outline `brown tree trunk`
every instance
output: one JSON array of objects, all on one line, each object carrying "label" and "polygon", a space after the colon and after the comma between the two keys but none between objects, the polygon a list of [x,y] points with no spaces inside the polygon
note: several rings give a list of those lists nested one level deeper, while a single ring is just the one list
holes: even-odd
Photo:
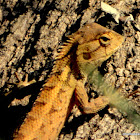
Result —
[{"label": "brown tree trunk", "polygon": [[[122,90],[125,96],[129,96],[132,92],[137,91],[139,87],[140,57],[140,2],[139,0],[128,1],[112,0],[105,0],[105,2],[116,9],[121,13],[123,18],[131,13],[134,18],[134,22],[129,21],[124,24],[123,19],[118,25],[115,21],[112,16],[101,10],[100,0],[44,0],[40,1],[34,0],[35,1],[27,0],[1,0],[0,3],[0,67],[0,107],[1,111],[0,120],[0,139],[10,139],[11,136],[14,130],[22,121],[25,116],[26,112],[28,112],[39,91],[43,82],[50,73],[53,66],[53,62],[57,49],[66,39],[66,35],[73,33],[86,23],[93,22],[97,22],[111,29],[118,31],[119,33],[123,33],[126,39],[123,49],[119,50],[115,55],[102,66],[102,69],[107,69],[101,71],[109,81],[113,82],[115,87],[120,87],[122,84]],[[102,139],[123,139],[127,138],[136,139],[136,136],[123,136],[122,133],[134,133],[135,131],[132,124],[127,123],[127,121],[116,109],[107,108],[97,114],[85,116],[82,115],[77,118],[75,112],[70,116],[70,124],[68,121],[66,124],[59,139]],[[29,80],[36,79],[37,83],[36,84],[25,89],[20,90],[10,83],[18,83],[15,73],[16,72],[19,77],[24,79],[26,74],[29,74]],[[135,103],[139,107],[140,98],[136,92],[132,96]],[[28,103],[28,99],[30,99],[29,105]],[[37,90],[33,91],[35,87]],[[87,90],[89,90],[88,86]],[[9,94],[5,93],[9,92]]]}]

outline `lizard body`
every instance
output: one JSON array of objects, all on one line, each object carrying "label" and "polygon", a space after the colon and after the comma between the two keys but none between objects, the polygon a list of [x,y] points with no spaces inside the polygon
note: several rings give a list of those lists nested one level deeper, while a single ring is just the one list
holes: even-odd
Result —
[{"label": "lizard body", "polygon": [[84,88],[85,82],[89,74],[90,74],[104,61],[110,57],[119,47],[122,43],[124,39],[122,36],[115,32],[95,23],[91,23],[78,30],[77,32],[70,35],[67,43],[62,46],[61,50],[56,58],[55,64],[51,74],[50,78],[48,78],[42,89],[31,110],[27,115],[23,123],[19,129],[17,133],[14,134],[14,140],[55,140],[59,134],[64,124],[66,119],[75,103],[83,113],[94,113],[104,108],[109,102],[108,98],[104,96],[100,96],[93,101],[88,103],[88,96]]}]

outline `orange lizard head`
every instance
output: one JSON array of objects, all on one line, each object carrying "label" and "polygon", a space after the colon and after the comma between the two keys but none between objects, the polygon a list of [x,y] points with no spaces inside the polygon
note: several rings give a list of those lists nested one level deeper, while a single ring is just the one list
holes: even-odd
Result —
[{"label": "orange lizard head", "polygon": [[[96,23],[90,23],[92,24],[88,24],[81,28],[76,32],[69,36],[69,38],[68,42],[63,45],[60,52],[59,52],[57,57],[56,58],[56,66],[57,64],[56,70],[63,68],[65,65],[70,64],[70,66],[74,74],[81,74],[85,76],[92,72],[96,68],[100,65],[101,65],[103,61],[107,60],[121,45],[124,39],[125,38],[121,35]],[[59,63],[60,61],[60,65]]]},{"label": "orange lizard head", "polygon": [[120,48],[123,41],[124,41],[124,37],[121,35],[96,23],[91,23],[93,24],[88,24],[76,32],[77,33],[72,34],[72,36],[78,43],[76,53],[76,60],[79,68],[81,72],[85,74],[89,74],[91,72],[100,65],[101,65],[103,61],[107,60],[114,52]]}]

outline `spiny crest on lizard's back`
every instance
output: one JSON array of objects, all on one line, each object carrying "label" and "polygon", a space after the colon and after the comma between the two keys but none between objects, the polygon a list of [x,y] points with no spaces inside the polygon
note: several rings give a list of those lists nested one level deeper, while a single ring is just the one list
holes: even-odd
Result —
[{"label": "spiny crest on lizard's back", "polygon": [[62,46],[59,48],[58,49],[57,55],[55,59],[56,60],[57,60],[61,59],[67,55],[73,45],[75,41],[75,39],[67,37],[70,39],[66,40],[68,41],[64,43],[63,46]]},{"label": "spiny crest on lizard's back", "polygon": [[[71,35],[68,36],[69,40],[67,40],[67,42],[62,46],[58,49],[58,53],[55,59],[56,60],[61,59],[66,56],[71,49],[71,48],[75,48],[78,45],[83,45],[83,43],[85,47],[88,46],[84,43],[88,43],[93,41],[96,40],[100,41],[100,46],[106,47],[107,46],[111,46],[112,44],[111,45],[110,44],[110,42],[109,43],[107,41],[109,40],[113,40],[114,42],[111,42],[112,43],[113,43],[113,47],[114,50],[114,46],[117,46],[117,49],[119,45],[116,45],[117,44],[115,43],[120,44],[119,40],[124,38],[123,37],[117,33],[98,24],[94,23],[89,23],[91,24],[88,24],[82,28],[81,28],[76,32]],[[93,46],[89,46],[94,49],[95,47]],[[109,39],[107,40],[106,40],[106,42],[102,39]],[[79,48],[84,48],[82,47],[81,47]]]},{"label": "spiny crest on lizard's back", "polygon": [[[64,68],[69,60],[69,59],[68,55],[66,58],[66,56],[71,48],[73,43],[71,42],[70,41],[69,39],[69,43],[67,42],[68,43],[64,43],[63,47],[62,45],[61,48],[60,47],[55,58],[54,59],[54,65],[52,70],[52,74],[53,73],[59,72],[61,75],[62,69],[63,68]],[[71,40],[72,41],[72,38]]]}]

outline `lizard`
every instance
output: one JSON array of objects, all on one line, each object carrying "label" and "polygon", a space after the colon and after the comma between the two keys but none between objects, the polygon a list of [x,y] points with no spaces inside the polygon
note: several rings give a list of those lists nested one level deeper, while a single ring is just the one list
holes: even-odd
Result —
[{"label": "lizard", "polygon": [[109,99],[105,96],[100,96],[96,98],[91,102],[88,101],[88,95],[85,90],[84,86],[89,74],[96,70],[98,67],[121,47],[124,40],[124,37],[112,30],[106,28],[96,23],[87,24],[76,32],[68,36],[69,39],[58,50],[58,54],[55,58],[54,66],[51,73],[49,78],[47,79],[34,104],[31,110],[27,115],[23,123],[14,134],[13,137],[14,140],[55,140],[58,136],[66,120],[74,105],[76,104],[82,113],[88,114],[95,113],[104,108],[109,104]]}]

